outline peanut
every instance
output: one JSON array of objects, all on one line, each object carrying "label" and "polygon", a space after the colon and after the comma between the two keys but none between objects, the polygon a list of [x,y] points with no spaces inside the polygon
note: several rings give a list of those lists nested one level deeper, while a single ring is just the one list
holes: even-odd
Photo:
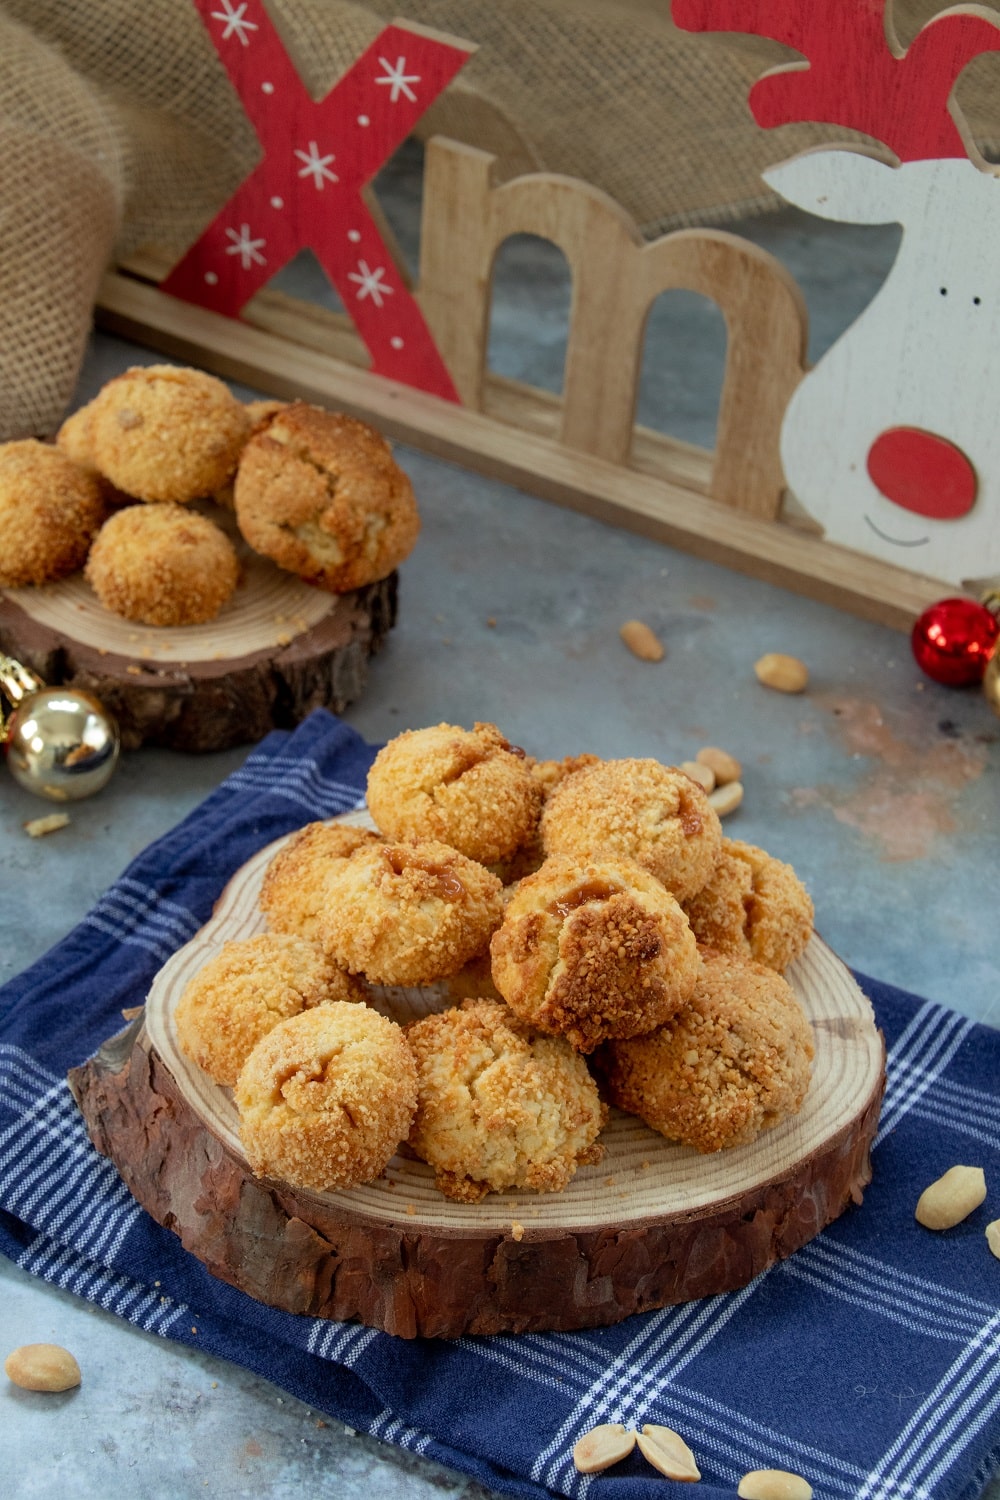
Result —
[{"label": "peanut", "polygon": [[989,1248],[993,1255],[1000,1259],[1000,1219],[992,1221],[986,1228],[985,1234]]},{"label": "peanut", "polygon": [[741,1480],[736,1493],[743,1500],[811,1500],[813,1490],[809,1483],[799,1475],[786,1471],[771,1469],[750,1471]]},{"label": "peanut", "polygon": [[635,1446],[636,1434],[632,1429],[626,1430],[622,1424],[602,1424],[585,1433],[575,1444],[573,1450],[573,1463],[580,1473],[591,1473],[603,1471],[627,1457]]},{"label": "peanut", "polygon": [[695,781],[708,793],[714,790],[716,783],[716,777],[714,771],[707,765],[694,761],[687,760],[682,762],[678,768]]},{"label": "peanut", "polygon": [[724,749],[708,746],[699,750],[696,755],[696,761],[702,765],[708,767],[714,774],[716,785],[722,786],[740,779],[742,774],[741,762]]},{"label": "peanut", "polygon": [[735,810],[743,801],[744,789],[742,783],[738,781],[731,781],[709,793],[708,800],[720,818],[724,817]]},{"label": "peanut", "polygon": [[621,638],[630,651],[641,660],[652,662],[661,661],[665,655],[665,648],[651,628],[640,620],[629,620],[620,627]]},{"label": "peanut", "polygon": [[663,1476],[680,1481],[698,1481],[701,1476],[692,1452],[680,1435],[668,1427],[644,1423],[641,1433],[636,1438],[641,1453]]},{"label": "peanut", "polygon": [[31,838],[38,838],[59,830],[68,825],[71,821],[69,815],[64,812],[56,812],[27,821],[23,825],[25,831]]},{"label": "peanut", "polygon": [[40,1343],[22,1346],[11,1352],[5,1360],[4,1369],[9,1379],[17,1386],[34,1391],[61,1392],[81,1384],[81,1373],[76,1360],[65,1348],[52,1344]]},{"label": "peanut", "polygon": [[767,653],[755,663],[754,671],[758,679],[763,685],[784,693],[800,693],[806,688],[809,678],[808,670],[803,662],[794,657],[778,653]]},{"label": "peanut", "polygon": [[918,1201],[915,1212],[916,1220],[929,1229],[942,1230],[953,1227],[963,1220],[984,1201],[987,1192],[983,1168],[955,1165],[925,1189]]}]

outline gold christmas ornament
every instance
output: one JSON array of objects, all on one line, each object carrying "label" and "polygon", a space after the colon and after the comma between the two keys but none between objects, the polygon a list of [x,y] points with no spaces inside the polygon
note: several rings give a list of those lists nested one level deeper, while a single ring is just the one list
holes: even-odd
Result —
[{"label": "gold christmas ornament", "polygon": [[49,688],[35,672],[0,652],[0,688],[13,707],[0,733],[7,764],[16,781],[30,792],[58,803],[79,800],[98,792],[109,780],[118,758],[120,743],[117,723],[95,696],[71,686]]}]

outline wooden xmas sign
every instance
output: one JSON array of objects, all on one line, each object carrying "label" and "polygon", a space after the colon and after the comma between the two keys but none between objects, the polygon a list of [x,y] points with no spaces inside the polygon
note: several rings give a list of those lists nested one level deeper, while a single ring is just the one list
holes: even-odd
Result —
[{"label": "wooden xmas sign", "polygon": [[[809,59],[762,78],[751,98],[762,125],[807,116],[882,130],[902,162],[896,167],[860,149],[811,152],[768,175],[780,192],[829,216],[908,224],[897,266],[867,311],[811,373],[806,366],[807,320],[801,292],[777,259],[730,232],[689,228],[646,243],[634,222],[605,192],[558,174],[536,173],[498,183],[491,155],[441,138],[429,143],[425,164],[419,277],[412,297],[386,249],[373,220],[362,227],[377,150],[359,168],[326,132],[327,115],[308,99],[282,51],[281,75],[252,51],[268,24],[261,1],[197,0],[269,153],[249,184],[284,237],[269,242],[239,194],[162,285],[194,298],[195,308],[155,288],[170,266],[153,252],[135,257],[103,283],[98,311],[107,328],[277,396],[312,400],[370,420],[390,435],[542,496],[901,629],[963,578],[999,569],[1000,424],[993,422],[991,373],[999,332],[986,278],[1000,193],[991,172],[969,159],[949,93],[968,58],[997,43],[1000,25],[979,6],[951,12],[925,28],[904,56],[883,27],[879,0],[833,0],[817,6],[773,0],[675,0],[674,17],[691,29],[753,30],[793,45]],[[658,295],[677,288],[713,299],[726,318],[727,354],[714,453],[637,426],[635,412],[648,314]],[[559,396],[495,375],[487,362],[494,263],[504,240],[522,232],[551,240],[567,257],[573,284],[563,393]],[[454,77],[470,46],[406,26],[387,29],[327,97],[334,119],[366,141],[379,99],[387,128],[416,119],[429,96],[407,101],[425,77]],[[338,261],[326,264],[351,318],[291,298],[264,285],[279,261],[339,225]],[[284,144],[273,114],[279,76],[301,130]],[[412,306],[403,349],[393,349],[389,322],[407,300]],[[237,249],[261,239],[265,266]],[[419,37],[438,51],[414,53]],[[383,137],[383,155],[401,135]]]}]

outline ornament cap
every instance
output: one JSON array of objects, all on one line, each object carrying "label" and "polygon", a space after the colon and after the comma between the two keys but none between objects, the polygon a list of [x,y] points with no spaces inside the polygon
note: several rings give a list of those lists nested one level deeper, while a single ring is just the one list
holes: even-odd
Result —
[{"label": "ornament cap", "polygon": [[31,669],[4,653],[0,653],[0,687],[13,704],[18,704],[30,693],[38,691],[45,687],[44,681]]}]

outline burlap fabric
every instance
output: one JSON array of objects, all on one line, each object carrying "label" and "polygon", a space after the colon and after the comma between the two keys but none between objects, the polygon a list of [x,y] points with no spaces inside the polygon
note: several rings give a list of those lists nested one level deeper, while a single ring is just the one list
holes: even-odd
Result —
[{"label": "burlap fabric", "polygon": [[[0,348],[0,438],[52,432],[72,395],[101,269],[115,257],[150,242],[178,254],[193,240],[259,158],[259,145],[189,0],[0,0],[0,305],[6,332]],[[678,225],[732,219],[773,205],[759,179],[760,168],[816,141],[851,135],[808,125],[765,133],[754,127],[745,105],[749,85],[763,68],[786,57],[785,49],[757,39],[679,34],[669,22],[669,0],[269,0],[269,9],[310,91],[319,98],[387,21],[401,15],[478,42],[480,49],[422,122],[421,133],[447,134],[495,152],[504,176],[541,167],[579,176],[610,191],[650,234]],[[960,98],[978,139],[1000,136],[993,100],[1000,67],[996,56],[975,61],[962,80]],[[895,20],[904,41],[939,7],[933,0],[903,0]]]}]

